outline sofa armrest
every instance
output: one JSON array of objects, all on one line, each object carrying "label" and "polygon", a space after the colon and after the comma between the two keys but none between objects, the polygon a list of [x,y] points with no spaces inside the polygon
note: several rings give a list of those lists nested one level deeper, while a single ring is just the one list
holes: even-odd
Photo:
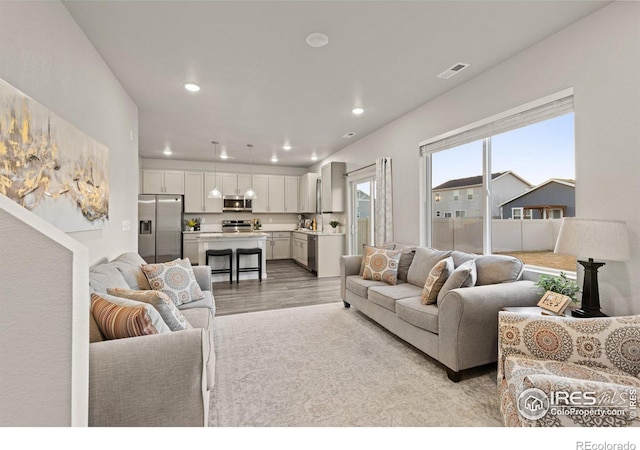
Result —
[{"label": "sofa armrest", "polygon": [[340,259],[340,267],[341,297],[343,301],[346,299],[346,277],[352,275],[358,275],[360,272],[362,257],[361,255],[343,255]]},{"label": "sofa armrest", "polygon": [[[640,362],[633,362],[619,356],[623,354],[622,346],[640,333],[640,315],[584,319],[562,316],[555,316],[536,314],[525,314],[501,311],[499,315],[498,380],[504,379],[504,359],[511,354],[515,354],[566,362],[578,363],[588,358],[589,362],[601,367],[621,370],[635,377],[640,371]],[[526,340],[531,333],[546,328],[555,338],[556,346],[551,350],[542,347],[534,340]]]},{"label": "sofa armrest", "polygon": [[202,290],[210,291],[212,287],[211,270],[211,266],[192,266],[198,284]]},{"label": "sofa armrest", "polygon": [[438,324],[440,347],[439,351],[441,363],[456,371],[493,362],[497,359],[498,312],[505,306],[535,306],[539,300],[540,296],[535,288],[534,281],[522,281],[454,289],[448,292],[438,304]]},{"label": "sofa armrest", "polygon": [[166,427],[183,426],[199,427],[208,425],[209,393],[206,388],[206,355],[208,351],[208,342],[203,329],[189,329],[171,333],[105,341],[90,344],[89,380],[89,425],[101,427],[112,426],[118,427],[131,426],[141,427],[158,426]]}]

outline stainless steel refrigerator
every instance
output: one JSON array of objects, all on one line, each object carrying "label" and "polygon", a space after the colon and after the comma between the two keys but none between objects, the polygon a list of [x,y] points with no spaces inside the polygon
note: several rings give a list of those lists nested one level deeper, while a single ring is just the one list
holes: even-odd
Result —
[{"label": "stainless steel refrigerator", "polygon": [[139,195],[138,206],[138,251],[141,257],[149,264],[171,261],[182,257],[183,196],[179,195]]}]

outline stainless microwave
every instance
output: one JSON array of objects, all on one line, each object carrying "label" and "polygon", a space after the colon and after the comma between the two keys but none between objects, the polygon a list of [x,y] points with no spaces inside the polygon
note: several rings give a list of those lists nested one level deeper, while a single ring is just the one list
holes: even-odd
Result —
[{"label": "stainless microwave", "polygon": [[223,212],[252,212],[252,199],[246,199],[241,195],[235,195],[233,196],[227,196],[223,197]]}]

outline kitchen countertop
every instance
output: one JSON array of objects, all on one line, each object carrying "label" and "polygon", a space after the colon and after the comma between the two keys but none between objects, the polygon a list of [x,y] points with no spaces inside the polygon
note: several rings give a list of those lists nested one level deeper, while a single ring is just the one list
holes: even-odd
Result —
[{"label": "kitchen countertop", "polygon": [[240,239],[244,238],[267,237],[267,234],[260,232],[236,232],[232,233],[214,232],[202,232],[198,235],[200,239],[211,239],[209,238],[217,239]]}]

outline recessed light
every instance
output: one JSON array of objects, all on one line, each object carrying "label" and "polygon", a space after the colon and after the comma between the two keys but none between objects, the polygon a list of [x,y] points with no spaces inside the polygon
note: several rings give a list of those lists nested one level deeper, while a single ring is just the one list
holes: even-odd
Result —
[{"label": "recessed light", "polygon": [[307,44],[313,47],[317,48],[322,47],[328,44],[329,39],[327,35],[318,32],[314,32],[309,34],[306,38]]},{"label": "recessed light", "polygon": [[291,150],[292,147],[289,145],[285,145],[284,144],[283,149],[287,151]]},{"label": "recessed light", "polygon": [[167,150],[166,148],[163,152],[164,155],[171,155],[172,153],[172,151],[171,150],[167,148]]},{"label": "recessed light", "polygon": [[352,110],[353,115],[354,114],[357,115],[361,115],[364,111],[364,109],[360,107],[357,107]]},{"label": "recessed light", "polygon": [[314,155],[312,155],[311,158],[312,161],[316,161],[318,158],[318,156]]},{"label": "recessed light", "polygon": [[271,162],[275,163],[279,161],[278,160],[277,156],[273,156],[271,159]]},{"label": "recessed light", "polygon": [[343,138],[347,138],[347,139],[352,137],[355,136],[356,133],[354,132],[349,132],[344,135],[343,134]]},{"label": "recessed light", "polygon": [[220,155],[220,158],[223,159],[228,159],[228,155],[225,153],[224,153]]},{"label": "recessed light", "polygon": [[184,84],[184,88],[189,91],[192,92],[197,92],[201,89],[199,85],[193,82],[185,82]]}]

